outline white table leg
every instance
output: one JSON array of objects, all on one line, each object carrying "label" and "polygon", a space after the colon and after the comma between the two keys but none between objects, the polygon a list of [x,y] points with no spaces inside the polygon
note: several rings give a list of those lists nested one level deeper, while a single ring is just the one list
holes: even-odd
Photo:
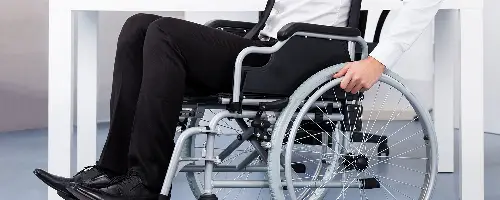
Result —
[{"label": "white table leg", "polygon": [[98,12],[94,11],[78,11],[77,14],[77,95],[77,172],[86,166],[94,165],[96,160],[96,133],[97,129],[96,125],[97,107],[97,40],[98,18]]},{"label": "white table leg", "polygon": [[[72,38],[72,15],[70,10],[62,6],[65,4],[59,3],[59,4],[51,2],[49,6],[49,57],[48,61],[49,71],[48,120],[48,172],[66,177],[70,176],[71,166],[71,157],[72,117],[72,110],[73,106],[72,97],[72,90],[73,86],[72,77],[72,50],[71,46]],[[49,188],[48,195],[48,200],[60,199],[54,190]]]},{"label": "white table leg", "polygon": [[484,141],[483,80],[483,12],[481,9],[462,9],[460,13],[461,23],[461,73],[460,77],[461,81],[460,97],[461,101],[460,110],[460,126],[461,138],[460,147],[461,151],[460,162],[460,192],[462,200],[484,200]]},{"label": "white table leg", "polygon": [[454,73],[454,69],[459,66],[460,50],[460,43],[456,42],[460,40],[460,22],[458,10],[441,10],[436,17],[435,24],[435,50],[434,93],[434,109],[433,109],[435,129],[438,137],[439,163],[438,172],[454,172],[454,119]]}]

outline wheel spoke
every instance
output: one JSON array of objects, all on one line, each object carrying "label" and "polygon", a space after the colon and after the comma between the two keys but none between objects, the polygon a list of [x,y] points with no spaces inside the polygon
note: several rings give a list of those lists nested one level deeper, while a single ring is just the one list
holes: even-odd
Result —
[{"label": "wheel spoke", "polygon": [[[395,132],[388,136],[387,137],[387,138],[381,141],[377,144],[380,145],[382,143],[387,141],[388,140],[398,132],[404,128],[405,127],[412,123],[415,119],[409,122],[405,125],[399,129]],[[365,152],[374,152],[376,147],[378,146],[376,145],[374,146]],[[416,134],[420,132],[420,131],[416,133],[414,134]],[[422,129],[421,131],[423,131]]]},{"label": "wheel spoke", "polygon": [[386,164],[400,168],[410,171],[418,173],[424,175],[428,175],[428,173],[413,169],[403,166],[388,162],[385,162],[385,164]]},{"label": "wheel spoke", "polygon": [[375,95],[373,103],[370,110],[370,113],[367,126],[365,126],[365,131],[363,132],[366,132],[367,131],[370,124],[370,122],[372,118],[371,119],[375,106],[376,101],[377,103],[377,99],[380,89],[380,87],[381,85],[379,81],[378,85]]},{"label": "wheel spoke", "polygon": [[[317,127],[320,127],[323,131],[327,133],[329,137],[333,138],[332,135],[329,134],[329,132],[325,131],[322,127],[315,122],[314,121],[314,120],[310,118],[310,116],[307,117],[317,125],[319,126]],[[321,114],[327,115],[327,113],[326,113],[321,109],[318,107],[317,108],[323,113]],[[348,137],[342,132],[344,131],[339,131],[344,137]],[[332,120],[328,118],[328,119],[331,125],[332,124],[335,122],[330,121]],[[343,119],[341,123],[344,123]],[[344,149],[345,149],[345,147],[341,145]],[[357,149],[358,151],[360,150],[358,149]],[[340,112],[342,112],[341,110]]]},{"label": "wheel spoke", "polygon": [[[273,180],[286,178],[288,191],[284,193],[281,184],[275,182],[270,184],[272,191],[276,191],[280,200],[284,195],[289,199],[301,199],[306,200],[319,199],[325,195],[327,191],[326,184],[338,184],[339,188],[335,190],[336,200],[343,199],[359,199],[363,200],[374,199],[371,195],[379,193],[381,199],[412,199],[428,200],[431,184],[434,180],[436,164],[429,153],[434,152],[435,138],[432,128],[426,119],[416,123],[417,117],[410,120],[399,121],[409,108],[420,109],[415,112],[421,114],[420,106],[414,106],[414,97],[400,82],[394,81],[390,75],[383,75],[379,84],[372,88],[378,91],[368,98],[372,101],[375,95],[375,100],[371,106],[363,96],[352,96],[347,98],[336,87],[333,94],[330,90],[338,84],[339,80],[325,80],[326,74],[320,74],[317,79],[312,79],[299,88],[291,97],[288,105],[278,116],[277,123],[273,125],[275,129],[272,142],[274,146],[270,148],[270,161],[273,165],[269,172],[277,172],[279,164],[277,158],[286,162],[280,162],[286,169],[283,175],[276,173],[271,175]],[[420,185],[420,179],[405,179],[394,175],[394,173],[409,171],[421,177],[429,183]],[[316,190],[311,190],[307,187],[294,185],[298,182],[303,183],[310,180]],[[342,106],[320,105],[313,102],[320,101],[325,102],[335,101]],[[344,119],[320,118],[326,115],[335,115],[335,113],[343,114]],[[368,190],[372,181],[376,181],[379,189]],[[303,173],[298,174],[300,169],[296,168],[296,164],[300,167],[305,165],[308,169]],[[422,161],[427,164],[423,170],[419,167]],[[346,113],[347,105],[352,105],[352,110]],[[408,187],[408,191],[401,189],[401,185]],[[279,157],[278,152],[282,153],[288,157]],[[387,83],[390,87],[381,86],[382,82]],[[362,110],[367,110],[372,107],[369,112],[362,113]],[[342,94],[342,99],[337,98],[337,94]],[[421,128],[414,126],[423,123]],[[376,167],[381,164],[389,167]],[[394,152],[388,153],[394,147]],[[418,191],[418,196],[412,193]],[[396,94],[393,90],[401,92]],[[360,191],[353,192],[355,188]],[[330,92],[323,94],[326,90]],[[366,105],[364,109],[360,106]]]},{"label": "wheel spoke", "polygon": [[[379,179],[375,178],[379,183],[382,188],[388,193],[393,197],[391,198],[395,198],[393,199],[398,200],[385,186]],[[369,174],[371,173],[368,172],[364,172]]]},{"label": "wheel spoke", "polygon": [[[429,160],[429,158],[417,157],[409,157],[393,156],[372,156],[378,158],[383,158],[398,159],[406,159],[421,160]],[[384,163],[386,162],[382,162],[380,163]]]},{"label": "wheel spoke", "polygon": [[[392,148],[397,145],[413,137],[418,134],[422,133],[423,131],[424,130],[419,130],[421,131],[416,132],[400,141],[394,144],[383,150],[382,151],[382,152]],[[372,152],[370,156],[371,157],[373,157],[375,154],[375,148],[372,147],[371,149],[374,149],[370,152]],[[367,153],[369,152],[368,150]]]},{"label": "wheel spoke", "polygon": [[373,168],[374,167],[382,163],[386,162],[395,158],[402,158],[399,156],[404,155],[413,151],[417,150],[426,146],[428,145],[426,144],[422,145],[417,147],[404,152],[392,157],[390,157],[387,159],[383,161],[380,161],[373,165],[370,165],[367,169]]},{"label": "wheel spoke", "polygon": [[[381,106],[380,107],[378,112],[376,118],[372,124],[372,126],[371,126],[369,131],[368,132],[368,133],[372,133],[373,127],[374,127],[377,120],[380,115],[380,114],[384,107],[390,92],[392,89],[392,87],[390,87],[388,92],[387,93]],[[360,144],[363,146],[364,146],[364,143]],[[359,155],[362,152],[358,152]],[[375,100],[374,103],[376,102]]]},{"label": "wheel spoke", "polygon": [[[391,184],[388,184],[378,178],[381,178],[379,177],[386,178],[382,176],[378,176],[369,172],[367,173],[369,173],[376,178],[376,179],[380,184],[381,185],[385,185],[397,192],[401,194],[407,198],[411,200],[415,200],[404,193],[397,189],[391,186]],[[410,184],[408,185],[419,188],[418,186],[414,186]],[[400,182],[398,182],[404,184],[406,183]],[[396,180],[388,179],[394,181]],[[372,171],[373,172],[372,170],[368,170],[368,171]],[[423,190],[422,187],[421,189]]]},{"label": "wheel spoke", "polygon": [[[400,99],[399,97],[398,103],[395,107],[395,108],[392,113],[390,118],[386,124],[374,133],[368,138],[363,141],[364,144],[380,131],[383,130],[382,134],[380,135],[383,136],[384,136],[385,131],[386,131],[388,126],[390,123],[391,122],[401,114],[403,110],[406,110],[409,106],[410,108],[410,103],[405,109],[401,109],[395,117],[394,114],[400,103],[403,96],[401,93]],[[378,140],[377,145],[380,145],[381,143],[386,141],[388,139],[386,139],[383,141],[381,141],[382,136]],[[365,138],[364,136],[363,134],[363,138]],[[366,148],[365,149],[366,151]]]}]

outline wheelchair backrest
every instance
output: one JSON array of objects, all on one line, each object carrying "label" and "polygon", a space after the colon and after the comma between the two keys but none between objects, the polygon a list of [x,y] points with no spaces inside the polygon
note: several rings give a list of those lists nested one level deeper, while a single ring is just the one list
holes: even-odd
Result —
[{"label": "wheelchair backrest", "polygon": [[[365,32],[368,14],[367,10],[361,11],[362,0],[351,0],[349,15],[347,25],[347,27],[356,28],[361,31],[363,37],[365,36]],[[256,39],[259,32],[264,28],[265,24],[268,19],[273,8],[276,0],[268,0],[264,11],[259,12],[259,20],[257,24],[243,37],[251,39]],[[375,33],[374,38],[374,43],[378,43],[383,26],[388,15],[390,11],[388,10],[384,10],[381,15],[378,22]]]},{"label": "wheelchair backrest", "polygon": [[[245,75],[243,87],[243,92],[247,93],[271,95],[286,96],[290,95],[295,89],[309,77],[315,73],[325,68],[336,64],[350,61],[350,57],[346,41],[331,41],[323,39],[299,37],[293,37],[277,52],[272,55],[268,63],[262,67],[251,67],[245,68]],[[364,37],[368,13],[367,11],[361,11],[361,6],[362,0],[352,0],[350,8],[347,26],[361,30]],[[376,36],[375,40],[377,41],[384,21],[387,16],[388,12],[384,11],[377,27]],[[267,13],[262,13],[260,21],[265,23],[268,17]]]},{"label": "wheelchair backrest", "polygon": [[267,21],[274,6],[275,2],[275,0],[268,0],[266,6],[265,10],[259,13],[259,20],[257,24],[244,36],[244,38],[251,39],[256,39],[256,38],[258,34],[264,27]]},{"label": "wheelchair backrest", "polygon": [[361,30],[359,25],[363,23],[360,23],[361,9],[362,0],[351,0],[351,2],[347,27],[356,28],[360,29]]},{"label": "wheelchair backrest", "polygon": [[[351,0],[351,2],[347,27],[357,28],[361,30],[359,25],[363,25],[366,24],[366,18],[361,17],[364,13],[368,13],[366,12],[361,13],[361,6],[362,0]],[[247,35],[246,38],[251,38],[255,37],[258,32],[264,28],[265,24],[269,17],[273,7],[274,7],[275,1],[276,0],[268,0],[266,7],[264,11],[259,12],[259,20],[258,24],[253,28],[258,30],[254,32],[250,31]]]},{"label": "wheelchair backrest", "polygon": [[[329,66],[340,63],[350,61],[350,57],[347,48],[347,42],[343,41],[332,41],[314,38],[292,37],[282,49],[272,55],[268,63],[262,67],[245,67],[244,77],[243,92],[246,93],[285,96],[289,95],[303,82],[309,77],[315,73]],[[362,0],[351,0],[351,4],[348,19],[347,26],[359,29],[361,12],[360,14]],[[265,23],[267,20],[274,4],[275,0],[269,0],[265,11],[260,13],[259,23]]]}]

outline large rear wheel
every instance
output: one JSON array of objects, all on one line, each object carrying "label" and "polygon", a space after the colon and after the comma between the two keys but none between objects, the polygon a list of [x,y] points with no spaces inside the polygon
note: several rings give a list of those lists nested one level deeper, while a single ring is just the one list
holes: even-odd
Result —
[{"label": "large rear wheel", "polygon": [[[273,131],[268,163],[268,172],[272,197],[277,200],[296,199],[365,199],[410,199],[429,200],[432,192],[437,172],[437,140],[429,114],[401,82],[396,75],[388,70],[373,88],[363,94],[349,95],[338,88],[341,79],[332,79],[332,75],[345,65],[340,64],[321,71],[310,78],[299,87],[290,98],[290,102],[280,115]],[[292,165],[298,163],[303,163],[309,166],[323,166],[320,174],[296,173]],[[318,147],[301,141],[312,138],[316,139],[326,151],[319,151]],[[340,106],[336,109],[332,106],[318,107],[317,101],[326,102],[337,102]],[[309,120],[314,124],[302,121],[309,116],[315,116]],[[332,127],[333,132],[326,130],[326,124]],[[415,113],[419,121],[414,120],[413,115],[407,113]],[[280,169],[284,165],[285,173],[280,173]],[[330,117],[340,114],[340,118]],[[310,132],[314,129],[323,131]]]}]

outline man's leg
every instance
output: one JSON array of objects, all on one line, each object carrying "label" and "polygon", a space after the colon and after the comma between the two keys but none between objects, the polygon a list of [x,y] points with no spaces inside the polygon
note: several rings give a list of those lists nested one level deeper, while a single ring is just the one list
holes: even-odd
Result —
[{"label": "man's leg", "polygon": [[[163,18],[151,24],[147,32],[143,49],[144,61],[143,77],[134,120],[134,125],[130,144],[129,161],[131,168],[129,175],[122,182],[104,189],[99,190],[78,186],[71,190],[83,197],[94,199],[102,198],[106,199],[123,198],[155,198],[161,188],[174,146],[174,134],[186,86],[206,94],[221,92],[227,92],[231,90],[234,65],[237,56],[241,50],[249,46],[261,44],[235,35],[189,22],[170,18]],[[264,63],[269,59],[265,56],[249,59],[259,63]]]},{"label": "man's leg", "polygon": [[147,28],[152,22],[160,18],[160,16],[143,14],[138,14],[127,19],[119,35],[115,60],[112,91],[111,98],[111,123],[108,138],[97,166],[88,167],[71,178],[65,178],[50,174],[44,170],[40,169],[35,169],[34,174],[48,185],[57,190],[59,194],[67,199],[75,198],[65,190],[70,182],[80,182],[97,187],[106,187],[114,175],[125,174],[128,168],[128,153],[133,117],[142,78],[142,49]]},{"label": "man's leg", "polygon": [[[143,176],[146,186],[154,192],[160,192],[174,146],[174,140],[176,124],[182,105],[183,96],[186,86],[201,91],[206,95],[231,91],[232,85],[234,64],[238,54],[246,47],[261,44],[225,32],[176,19],[166,18],[154,22],[149,28],[144,47],[144,61],[143,82],[139,96],[132,137],[131,139],[129,160],[132,170],[136,170]],[[267,61],[265,56],[252,59]]]},{"label": "man's leg", "polygon": [[130,139],[135,111],[142,80],[143,66],[143,47],[147,29],[150,24],[161,17],[156,15],[144,14],[137,14],[128,18],[123,27],[118,38],[114,67],[112,89],[111,97],[110,101],[111,115],[110,127],[107,139],[101,154],[98,164],[101,167],[120,174],[125,174],[128,169],[128,158]]}]

